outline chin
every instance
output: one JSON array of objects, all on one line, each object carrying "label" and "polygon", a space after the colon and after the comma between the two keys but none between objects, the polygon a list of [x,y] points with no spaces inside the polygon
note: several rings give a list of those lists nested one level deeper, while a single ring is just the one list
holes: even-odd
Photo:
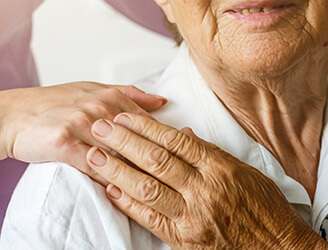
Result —
[{"label": "chin", "polygon": [[245,58],[245,60],[241,61],[235,63],[233,67],[234,71],[240,72],[240,73],[256,77],[267,78],[273,78],[278,77],[283,75],[287,72],[295,65],[295,61],[293,60],[281,60],[271,61],[265,60],[266,58],[257,57],[253,58]]},{"label": "chin", "polygon": [[275,42],[271,40],[267,40],[267,42],[263,42],[259,43],[254,42],[246,44],[235,47],[235,49],[228,49],[233,53],[227,53],[227,56],[226,56],[228,67],[238,72],[249,75],[260,77],[270,78],[277,77],[281,76],[287,72],[297,64],[306,55],[306,51],[299,46],[287,46],[285,42],[283,43],[279,41]]}]

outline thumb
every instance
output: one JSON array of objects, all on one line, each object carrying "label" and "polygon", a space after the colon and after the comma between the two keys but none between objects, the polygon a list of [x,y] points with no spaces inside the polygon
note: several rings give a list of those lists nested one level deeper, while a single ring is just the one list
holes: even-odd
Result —
[{"label": "thumb", "polygon": [[130,98],[132,100],[139,106],[143,109],[149,112],[157,110],[168,102],[166,98],[159,96],[151,94],[148,94],[141,90],[133,86],[123,86],[118,88],[123,92],[123,94]]}]

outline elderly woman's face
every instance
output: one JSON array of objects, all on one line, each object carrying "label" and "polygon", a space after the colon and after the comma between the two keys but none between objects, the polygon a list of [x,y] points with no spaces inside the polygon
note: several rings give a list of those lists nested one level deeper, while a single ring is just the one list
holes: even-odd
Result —
[{"label": "elderly woman's face", "polygon": [[311,51],[318,48],[323,48],[328,43],[328,0],[157,0],[167,15],[169,20],[176,23],[185,40],[198,59],[205,60],[209,62],[219,62],[226,67],[233,68],[246,73],[276,76],[286,71]]}]

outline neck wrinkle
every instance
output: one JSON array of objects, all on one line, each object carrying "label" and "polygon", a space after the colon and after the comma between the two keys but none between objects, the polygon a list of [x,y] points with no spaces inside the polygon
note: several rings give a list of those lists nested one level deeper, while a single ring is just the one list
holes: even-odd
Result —
[{"label": "neck wrinkle", "polygon": [[290,69],[278,76],[268,77],[248,75],[242,72],[234,72],[230,69],[219,66],[213,62],[202,63],[191,51],[196,67],[209,86],[234,118],[251,137],[269,150],[280,163],[287,174],[303,184],[313,199],[313,187],[303,181],[304,176],[308,174],[315,177],[319,161],[324,114],[327,96],[327,73],[328,58],[327,53],[318,50],[304,57]]}]

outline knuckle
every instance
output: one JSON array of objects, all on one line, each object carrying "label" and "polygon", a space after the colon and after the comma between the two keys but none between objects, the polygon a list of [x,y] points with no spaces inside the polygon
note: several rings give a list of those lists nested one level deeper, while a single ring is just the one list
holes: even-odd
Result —
[{"label": "knuckle", "polygon": [[166,150],[162,148],[158,147],[156,148],[151,150],[147,158],[147,166],[153,171],[150,171],[154,174],[159,176],[166,172],[166,170],[168,167],[171,157],[170,153]]},{"label": "knuckle", "polygon": [[138,133],[144,133],[149,132],[150,136],[150,138],[154,138],[157,134],[157,130],[153,124],[151,119],[147,118],[144,114],[134,115],[134,125],[137,130]]},{"label": "knuckle", "polygon": [[162,223],[161,222],[161,218],[154,210],[150,209],[146,209],[144,212],[144,217],[147,224],[150,230],[157,231],[160,227]]},{"label": "knuckle", "polygon": [[113,180],[117,180],[123,178],[123,173],[124,175],[122,168],[123,170],[121,163],[117,161],[107,161],[107,164],[111,165],[107,168],[106,169],[108,177]]},{"label": "knuckle", "polygon": [[175,152],[176,150],[183,141],[184,137],[184,134],[179,131],[174,129],[171,129],[165,133],[164,136],[163,143],[165,148],[166,148],[170,151]]},{"label": "knuckle", "polygon": [[104,103],[102,101],[98,100],[93,100],[91,101],[90,101],[86,103],[86,107],[92,111],[96,111],[103,108],[104,107]]},{"label": "knuckle", "polygon": [[56,149],[57,148],[65,148],[69,145],[72,144],[72,138],[73,138],[69,128],[67,127],[69,126],[62,126],[64,127],[57,128],[54,132],[52,141]]},{"label": "knuckle", "polygon": [[128,92],[133,92],[138,91],[138,88],[132,85],[129,85],[125,87],[125,91]]},{"label": "knuckle", "polygon": [[91,125],[91,120],[88,114],[82,111],[76,111],[72,113],[68,119],[71,124],[75,127],[81,127],[83,128],[92,126]]},{"label": "knuckle", "polygon": [[104,91],[108,97],[109,96],[112,99],[121,99],[124,95],[119,89],[115,88],[108,88],[110,89],[106,89],[106,91]]},{"label": "knuckle", "polygon": [[112,138],[110,142],[113,148],[111,148],[119,153],[128,151],[128,147],[129,147],[131,140],[130,136],[131,137],[127,131],[121,131],[121,133],[114,133],[112,134]]},{"label": "knuckle", "polygon": [[219,166],[220,164],[220,169],[221,175],[224,175],[232,179],[234,179],[240,174],[241,166],[245,165],[236,158],[227,153],[221,150],[215,152],[215,161]]},{"label": "knuckle", "polygon": [[212,166],[214,161],[215,163],[217,159],[216,160],[215,154],[212,153],[210,149],[201,144],[196,147],[191,147],[193,151],[192,150],[192,154],[196,156],[194,159],[193,164],[194,166],[199,168],[201,167],[208,166]]},{"label": "knuckle", "polygon": [[111,114],[113,113],[111,109],[108,105],[101,101],[95,100],[94,101],[88,102],[86,105],[88,110],[93,114],[100,117],[107,117]]},{"label": "knuckle", "polygon": [[140,197],[143,203],[150,204],[148,205],[156,204],[159,199],[161,198],[162,194],[161,186],[160,183],[152,179],[148,178],[140,184]]},{"label": "knuckle", "polygon": [[140,205],[139,201],[136,200],[128,196],[125,196],[125,200],[126,198],[128,202],[125,203],[125,209],[128,213],[132,213],[136,211],[139,211],[140,209]]},{"label": "knuckle", "polygon": [[226,170],[228,174],[229,177],[234,180],[238,178],[241,172],[241,168],[237,167],[236,164],[229,164],[229,165]]}]

